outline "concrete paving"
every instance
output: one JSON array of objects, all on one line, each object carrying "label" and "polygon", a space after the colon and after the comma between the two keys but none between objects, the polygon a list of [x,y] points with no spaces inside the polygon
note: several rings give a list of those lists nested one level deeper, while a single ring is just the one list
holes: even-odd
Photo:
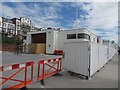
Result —
[{"label": "concrete paving", "polygon": [[[76,76],[72,76],[65,70],[61,72],[64,75],[62,76],[53,76],[44,80],[45,81],[45,85],[43,87],[39,81],[38,82],[36,78],[37,76],[37,65],[35,65],[34,82],[33,84],[26,86],[29,88],[118,88],[118,55],[115,55],[112,60],[107,63],[100,71],[96,73],[92,76],[91,80],[84,80]],[[12,53],[4,53],[2,56],[2,63],[5,64],[18,62],[22,62],[28,60],[35,60],[35,62],[41,58],[53,58],[58,56],[53,56],[45,55],[47,56],[35,55],[27,55],[23,54],[15,55]]]},{"label": "concrete paving", "polygon": [[19,53],[21,54],[17,54],[6,52],[2,52],[2,63],[3,65],[7,64],[20,63],[30,61],[34,61],[35,63],[39,61],[39,60],[43,60],[44,58],[44,60],[56,58],[60,57],[62,56],[50,55],[44,55],[40,54],[42,55],[38,54],[23,54]]}]

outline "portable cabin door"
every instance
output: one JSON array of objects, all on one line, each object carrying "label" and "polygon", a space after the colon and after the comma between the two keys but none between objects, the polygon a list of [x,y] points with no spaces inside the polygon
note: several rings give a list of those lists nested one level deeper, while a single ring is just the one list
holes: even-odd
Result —
[{"label": "portable cabin door", "polygon": [[46,33],[46,53],[51,54],[53,54],[55,49],[55,44],[56,38],[55,31],[53,30],[48,30]]}]

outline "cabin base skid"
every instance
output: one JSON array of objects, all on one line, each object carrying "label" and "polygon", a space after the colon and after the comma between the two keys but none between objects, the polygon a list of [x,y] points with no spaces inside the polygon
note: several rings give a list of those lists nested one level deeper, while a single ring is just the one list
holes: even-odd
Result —
[{"label": "cabin base skid", "polygon": [[92,78],[88,76],[87,76],[77,73],[70,71],[67,72],[72,76],[76,76],[80,78],[81,79],[86,80],[90,80]]},{"label": "cabin base skid", "polygon": [[64,76],[60,73],[55,73],[57,74],[53,75],[54,76]]}]

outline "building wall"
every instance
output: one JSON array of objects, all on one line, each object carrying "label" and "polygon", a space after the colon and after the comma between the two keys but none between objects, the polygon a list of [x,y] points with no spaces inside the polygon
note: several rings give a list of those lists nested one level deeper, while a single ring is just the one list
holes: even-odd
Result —
[{"label": "building wall", "polygon": [[0,32],[2,29],[2,17],[0,17]]},{"label": "building wall", "polygon": [[20,25],[20,20],[16,19],[16,28],[15,26],[16,35],[19,34],[20,34],[21,27],[20,29],[20,27],[21,23]]},{"label": "building wall", "polygon": [[6,32],[7,32],[7,22],[3,22],[2,26],[3,24],[2,28],[3,26],[3,31]]},{"label": "building wall", "polygon": [[30,30],[31,32],[35,31],[35,26],[32,22],[31,24]]},{"label": "building wall", "polygon": [[3,44],[1,45],[0,43],[0,51],[7,51],[14,52],[16,48],[16,45],[8,44]]},{"label": "building wall", "polygon": [[15,24],[9,23],[8,24],[7,30],[8,36],[12,37],[13,33],[15,30]]},{"label": "building wall", "polygon": [[31,24],[31,20],[27,19],[29,18],[21,17],[21,25],[26,25],[30,26]]},{"label": "building wall", "polygon": [[[14,36],[18,38],[19,37],[21,39],[25,38],[27,32],[31,31],[35,31],[35,26],[31,21],[29,18],[24,17],[18,18],[14,18],[10,19],[9,17],[9,19],[4,17],[0,17],[0,26],[1,36],[3,34],[8,37],[10,37],[8,36],[14,37]],[[24,27],[24,29],[22,25],[26,26]]]}]

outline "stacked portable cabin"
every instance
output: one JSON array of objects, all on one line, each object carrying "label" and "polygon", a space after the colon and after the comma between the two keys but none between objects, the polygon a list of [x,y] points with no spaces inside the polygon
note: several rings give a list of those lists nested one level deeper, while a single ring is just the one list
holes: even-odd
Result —
[{"label": "stacked portable cabin", "polygon": [[[110,45],[106,46],[108,45],[103,45],[103,43],[102,39],[99,38],[101,37],[98,37],[91,32],[86,29],[78,29],[80,30],[72,31],[71,30],[71,35],[75,33],[76,34],[76,38],[71,38],[71,39],[66,41],[65,43],[64,41],[64,49],[65,55],[65,59],[63,63],[63,67],[69,71],[79,74],[83,75],[89,78],[96,72],[105,65],[116,52],[116,49],[111,47]],[[111,57],[109,53],[112,53],[112,55]],[[91,38],[86,38],[89,36]],[[67,35],[68,37],[68,34]],[[83,34],[85,35],[82,35]],[[80,35],[82,36],[79,36]]]}]

